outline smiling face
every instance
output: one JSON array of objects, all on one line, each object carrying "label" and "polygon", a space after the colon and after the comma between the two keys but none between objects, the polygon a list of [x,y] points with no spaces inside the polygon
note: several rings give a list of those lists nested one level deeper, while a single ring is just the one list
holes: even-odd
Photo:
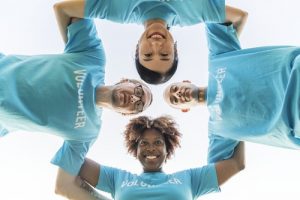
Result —
[{"label": "smiling face", "polygon": [[150,70],[157,72],[161,74],[165,74],[168,70],[169,71],[174,61],[174,40],[172,36],[168,30],[167,30],[166,26],[160,23],[154,23],[147,27],[145,31],[142,35],[139,41],[138,48],[138,53],[139,61],[142,65]]},{"label": "smiling face", "polygon": [[133,114],[141,112],[147,108],[151,103],[152,99],[152,94],[149,88],[147,87],[143,84],[137,82],[133,82],[126,80],[118,84],[116,84],[112,92],[112,105],[115,111],[125,114]]},{"label": "smiling face", "polygon": [[199,102],[198,103],[199,88],[193,84],[187,81],[182,82],[174,83],[173,83],[166,88],[164,92],[164,98],[167,103],[172,107],[179,109],[185,110],[197,105]]},{"label": "smiling face", "polygon": [[164,137],[163,136],[160,132],[155,129],[146,129],[141,136],[138,141],[137,148],[137,157],[140,162],[143,166],[144,172],[157,172],[162,171],[162,167],[167,157],[167,151]]}]

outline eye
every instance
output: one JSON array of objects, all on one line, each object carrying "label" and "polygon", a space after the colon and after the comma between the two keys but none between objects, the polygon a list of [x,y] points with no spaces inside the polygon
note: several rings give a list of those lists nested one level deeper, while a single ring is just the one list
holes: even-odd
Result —
[{"label": "eye", "polygon": [[148,58],[152,56],[152,53],[148,53],[144,54],[144,56]]},{"label": "eye", "polygon": [[165,53],[161,53],[160,55],[164,57],[166,57],[170,54]]},{"label": "eye", "polygon": [[136,102],[135,105],[135,110],[139,112],[143,111],[144,103],[140,100]]},{"label": "eye", "polygon": [[172,91],[170,92],[175,92],[179,89],[178,88],[176,85],[172,85],[174,86],[171,86],[170,90]]},{"label": "eye", "polygon": [[176,98],[172,98],[170,102],[175,105],[178,104],[178,99]]},{"label": "eye", "polygon": [[159,146],[163,144],[164,143],[160,140],[156,140],[158,141],[155,141],[155,145]]},{"label": "eye", "polygon": [[147,144],[147,142],[142,140],[142,141],[139,142],[139,146],[146,146]]},{"label": "eye", "polygon": [[134,91],[134,95],[141,98],[142,97],[144,93],[143,89],[141,85],[140,85],[136,87],[135,87]]}]

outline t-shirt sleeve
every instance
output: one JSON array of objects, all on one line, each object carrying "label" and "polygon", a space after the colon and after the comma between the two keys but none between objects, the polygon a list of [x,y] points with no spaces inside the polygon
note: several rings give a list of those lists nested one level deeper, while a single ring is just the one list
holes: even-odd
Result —
[{"label": "t-shirt sleeve", "polygon": [[51,161],[52,164],[56,165],[66,171],[70,174],[76,176],[79,172],[82,165],[84,161],[84,159],[90,147],[94,142],[95,140],[86,142],[72,141],[64,141],[63,146],[60,148]]},{"label": "t-shirt sleeve", "polygon": [[220,190],[218,183],[217,175],[216,171],[215,166],[214,164],[209,164],[209,165],[199,168],[191,169],[191,182],[193,195],[194,197],[198,197],[202,195],[214,192],[219,192]]},{"label": "t-shirt sleeve", "polygon": [[178,12],[176,13],[178,14],[180,19],[181,19],[180,25],[182,26],[191,25],[203,22],[210,23],[223,23],[225,20],[225,0],[190,0],[186,1],[182,0],[184,1],[165,1],[173,5]]},{"label": "t-shirt sleeve", "polygon": [[96,186],[97,189],[110,193],[114,198],[115,192],[115,188],[116,190],[115,183],[116,185],[116,180],[118,176],[122,171],[122,170],[115,168],[102,165],[100,167],[100,172],[98,184]]},{"label": "t-shirt sleeve", "polygon": [[[143,14],[149,10],[157,8],[154,6],[165,6],[170,8],[170,12],[175,11],[177,14],[179,19],[181,19],[180,22],[173,22],[172,25],[180,24],[181,26],[193,24],[203,22],[224,22],[225,16],[225,0],[203,0],[173,1],[175,0],[168,1],[154,0],[150,1],[142,0],[87,0],[85,4],[84,16],[87,18],[96,18],[105,19],[116,22],[122,23],[126,23],[135,22],[140,23],[139,20],[143,20]],[[151,10],[155,13],[157,11]],[[158,12],[158,15],[162,14]]]},{"label": "t-shirt sleeve", "polygon": [[[89,19],[81,19],[77,21],[72,23],[68,26],[68,31],[67,33],[68,39],[64,52],[67,53],[74,53],[81,52],[98,50],[100,51],[104,51],[102,45],[102,41],[98,38],[97,30],[93,20]],[[100,53],[104,54],[104,52]]]},{"label": "t-shirt sleeve", "polygon": [[132,13],[132,9],[134,9],[135,5],[139,3],[141,1],[139,0],[86,0],[85,5],[84,14],[85,18],[94,18],[105,19],[116,22],[123,23],[128,21],[131,16],[128,14]]},{"label": "t-shirt sleeve", "polygon": [[208,163],[215,163],[219,161],[224,160],[229,158],[233,155],[235,147],[238,145],[239,141],[226,138],[213,134],[209,134],[209,140],[208,155],[207,159]]},{"label": "t-shirt sleeve", "polygon": [[232,24],[228,25],[223,24],[211,23],[207,23],[206,26],[206,31],[208,46],[210,56],[212,56],[237,50],[241,49],[240,43],[238,38],[236,34],[236,30],[234,28]]}]

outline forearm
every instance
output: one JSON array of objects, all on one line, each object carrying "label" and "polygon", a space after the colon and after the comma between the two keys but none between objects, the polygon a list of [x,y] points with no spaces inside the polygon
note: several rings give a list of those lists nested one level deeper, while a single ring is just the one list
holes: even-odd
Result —
[{"label": "forearm", "polygon": [[65,44],[66,43],[67,43],[68,38],[67,37],[67,28],[68,26],[71,22],[71,17],[66,14],[62,8],[62,5],[60,3],[56,3],[53,8],[54,10],[57,23],[60,33]]},{"label": "forearm", "polygon": [[215,165],[217,173],[218,181],[219,185],[221,185],[223,184],[233,176],[244,169],[245,167],[245,153],[244,142],[240,142],[238,146],[235,149],[235,151],[232,157],[226,160],[223,160],[216,163]]},{"label": "forearm", "polygon": [[77,183],[79,182],[78,178],[69,174],[63,170],[59,169],[57,177],[56,184],[55,193],[64,197],[70,200],[108,200],[107,198],[101,195],[96,195],[96,193],[90,189],[88,190],[87,190],[79,184]]},{"label": "forearm", "polygon": [[240,36],[241,33],[247,21],[248,15],[248,13],[247,12],[240,9],[235,8],[230,6],[226,6],[226,22],[231,22],[236,30],[237,35]]},{"label": "forearm", "polygon": [[110,200],[110,199],[102,195],[98,192],[97,191],[97,190],[85,181],[83,180],[79,177],[78,176],[76,183],[77,181],[77,183],[80,187],[86,191],[93,197],[98,200]]},{"label": "forearm", "polygon": [[68,25],[72,22],[72,18],[83,18],[84,16],[84,7],[85,1],[83,0],[64,0],[66,1],[59,2],[55,4],[53,6],[59,30],[62,36],[64,42],[67,43],[68,38],[67,37],[67,29]]}]

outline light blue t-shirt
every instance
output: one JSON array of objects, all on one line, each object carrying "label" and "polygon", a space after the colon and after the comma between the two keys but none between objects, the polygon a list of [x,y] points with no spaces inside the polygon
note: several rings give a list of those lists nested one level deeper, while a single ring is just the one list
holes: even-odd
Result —
[{"label": "light blue t-shirt", "polygon": [[97,188],[103,191],[110,193],[115,200],[188,200],[192,200],[196,199],[200,196],[208,193],[220,191],[214,164],[211,164],[203,167],[185,170],[170,174],[162,173],[164,172],[144,173],[139,175],[128,172],[127,171],[101,165],[99,181]]},{"label": "light blue t-shirt", "polygon": [[101,123],[100,117],[102,112],[95,104],[95,88],[104,84],[104,74],[105,56],[101,40],[97,36],[96,28],[91,20],[85,19],[71,24],[68,28],[68,42],[65,48],[65,52],[61,54],[28,56],[18,55],[9,55],[0,57],[0,124],[8,130],[19,130],[43,132],[59,136],[65,140],[63,146],[57,153],[52,162],[73,175],[77,174],[85,156],[90,146],[98,136]]},{"label": "light blue t-shirt", "polygon": [[[228,144],[228,149],[224,148],[224,152],[228,151],[232,153],[233,148],[238,142],[233,140],[247,141],[286,148],[296,149],[300,149],[300,125],[299,121],[300,101],[300,69],[300,48],[289,46],[271,46],[245,49],[241,49],[236,33],[232,25],[228,26],[219,24],[207,24],[206,27],[209,51],[210,51],[209,62],[209,77],[207,97],[207,102],[210,114],[209,123],[209,138],[217,142],[210,142],[210,149],[219,149],[214,146],[221,145],[222,140]],[[211,152],[212,155],[218,152]],[[210,161],[217,161],[214,158]]]},{"label": "light blue t-shirt", "polygon": [[146,21],[152,19],[163,19],[170,26],[185,26],[192,25],[203,22],[224,22],[225,18],[225,0],[87,0],[85,7],[85,17],[90,18],[96,18],[105,19],[120,23],[133,23],[142,24]]}]

